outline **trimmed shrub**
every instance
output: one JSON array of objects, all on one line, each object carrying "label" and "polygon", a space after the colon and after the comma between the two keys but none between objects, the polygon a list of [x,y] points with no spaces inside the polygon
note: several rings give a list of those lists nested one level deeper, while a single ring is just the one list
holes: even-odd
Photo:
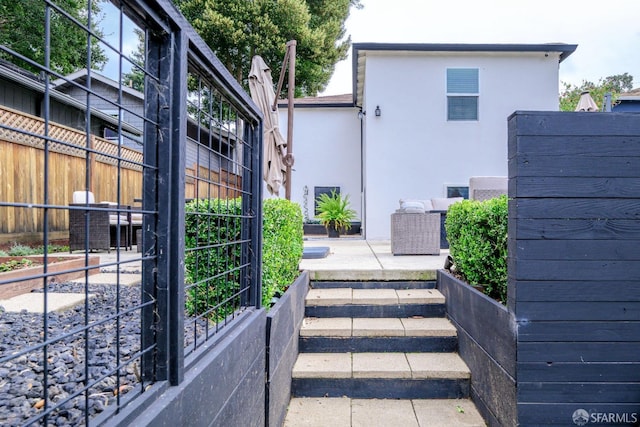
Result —
[{"label": "trimmed shrub", "polygon": [[303,252],[303,219],[301,209],[298,204],[285,199],[265,199],[263,205],[263,242],[262,297],[263,306],[269,307],[274,296],[280,296],[299,274],[299,265]]},{"label": "trimmed shrub", "polygon": [[[186,280],[190,287],[187,292],[185,307],[188,315],[203,314],[215,321],[220,321],[239,307],[239,299],[234,295],[240,290],[240,246],[239,242],[241,230],[241,199],[207,199],[195,200],[187,203],[185,219],[186,227],[185,244],[186,252],[185,256]],[[263,203],[263,228],[262,305],[268,309],[274,297],[284,292],[287,286],[293,282],[299,273],[299,263],[302,256],[303,246],[302,215],[300,205],[283,199],[266,199]]]},{"label": "trimmed shrub", "polygon": [[450,253],[457,272],[471,285],[483,285],[485,294],[506,304],[507,296],[507,230],[508,208],[507,195],[484,201],[464,200],[454,204],[448,209],[445,226],[450,247]]},{"label": "trimmed shrub", "polygon": [[185,207],[185,280],[189,287],[186,296],[185,307],[188,315],[205,315],[215,321],[220,321],[239,308],[239,297],[234,295],[240,290],[240,273],[239,268],[241,260],[240,234],[241,230],[241,199],[201,199],[188,202]]}]

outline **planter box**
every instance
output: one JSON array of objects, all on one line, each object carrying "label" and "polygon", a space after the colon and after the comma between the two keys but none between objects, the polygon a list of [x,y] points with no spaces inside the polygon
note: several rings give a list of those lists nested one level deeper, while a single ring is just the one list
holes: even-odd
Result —
[{"label": "planter box", "polygon": [[309,273],[305,270],[288,289],[280,299],[267,314],[267,347],[266,351],[267,357],[266,402],[266,426],[281,426],[285,417],[291,394],[291,375],[293,367],[298,355],[299,334],[305,311],[305,300],[309,287]]},{"label": "planter box", "polygon": [[[321,224],[317,224],[305,223],[303,226],[303,233],[306,235],[327,235],[327,231],[325,227]],[[361,234],[361,222],[352,222],[350,230],[341,230],[341,234],[348,235],[357,235]]]},{"label": "planter box", "polygon": [[459,354],[471,369],[471,397],[490,426],[517,426],[516,391],[515,373],[516,369],[516,328],[514,318],[506,307],[463,282],[444,270],[438,270],[437,288],[442,292],[446,299],[447,314],[458,330]]},{"label": "planter box", "polygon": [[[18,295],[31,292],[33,289],[42,288],[43,282],[44,267],[42,265],[0,273],[0,300],[11,298]],[[83,277],[85,274],[85,270],[78,270],[85,267],[85,256],[58,256],[52,254],[48,256],[47,276],[48,274],[47,283],[53,280],[57,282],[63,282]],[[17,257],[0,257],[0,263],[16,260],[29,259],[35,262],[44,263],[44,256],[19,256]],[[88,266],[97,266],[89,270],[90,275],[99,273],[99,266],[100,256],[89,256]]]}]

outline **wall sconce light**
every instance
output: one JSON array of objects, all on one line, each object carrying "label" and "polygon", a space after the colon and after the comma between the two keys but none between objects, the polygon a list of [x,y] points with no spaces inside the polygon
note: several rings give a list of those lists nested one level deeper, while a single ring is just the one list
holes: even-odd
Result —
[{"label": "wall sconce light", "polygon": [[379,106],[376,106],[375,112],[375,116],[378,117],[382,116],[381,115],[381,110]]},{"label": "wall sconce light", "polygon": [[366,114],[366,111],[360,110],[358,113],[358,117],[360,120],[364,120],[363,119]]}]

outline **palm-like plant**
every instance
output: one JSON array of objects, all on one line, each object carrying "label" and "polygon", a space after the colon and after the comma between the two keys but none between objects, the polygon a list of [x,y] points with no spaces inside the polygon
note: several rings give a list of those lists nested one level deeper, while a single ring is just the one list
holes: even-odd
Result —
[{"label": "palm-like plant", "polygon": [[319,213],[317,217],[329,232],[330,228],[338,230],[343,229],[348,230],[351,226],[351,221],[356,218],[356,212],[350,208],[349,195],[342,196],[333,189],[330,194],[323,193],[316,199],[317,209]]}]

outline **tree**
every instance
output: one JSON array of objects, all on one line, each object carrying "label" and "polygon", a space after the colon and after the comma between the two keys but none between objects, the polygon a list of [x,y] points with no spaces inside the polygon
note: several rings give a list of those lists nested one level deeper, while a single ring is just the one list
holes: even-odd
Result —
[{"label": "tree", "polygon": [[246,87],[252,57],[259,54],[271,68],[274,81],[278,80],[287,41],[295,39],[297,43],[296,68],[296,96],[315,95],[325,88],[338,61],[346,58],[351,39],[344,39],[345,31],[344,23],[352,6],[361,7],[360,0],[174,0],[174,2],[234,77]]},{"label": "tree", "polygon": [[[39,64],[44,65],[46,52],[45,39],[45,2],[41,0],[0,0],[0,28],[10,28],[12,31],[0,30],[0,44]],[[54,7],[49,7],[50,41],[49,52],[50,68],[62,74],[68,74],[87,67],[88,63],[94,69],[101,70],[105,65],[107,58],[96,37],[91,37],[90,59],[88,62],[87,44],[87,33]],[[67,14],[86,26],[91,16],[91,28],[100,38],[102,34],[98,28],[100,11],[99,0],[91,0],[90,14],[87,1],[72,0],[56,0],[52,2]],[[38,74],[41,69],[0,50],[0,58],[7,60]]]},{"label": "tree", "polygon": [[589,91],[596,104],[601,108],[606,92],[612,93],[612,104],[616,100],[619,94],[633,89],[633,77],[627,73],[602,78],[596,83],[584,80],[580,86],[572,85],[563,81],[564,89],[560,96],[560,111],[574,111],[578,103],[581,94],[585,91]]}]

